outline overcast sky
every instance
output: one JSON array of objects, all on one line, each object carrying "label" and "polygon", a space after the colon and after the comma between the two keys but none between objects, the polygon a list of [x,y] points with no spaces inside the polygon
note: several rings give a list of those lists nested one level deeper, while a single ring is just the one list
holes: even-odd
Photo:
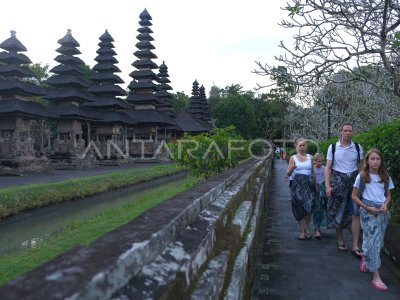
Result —
[{"label": "overcast sky", "polygon": [[280,0],[271,1],[261,0],[204,0],[200,1],[184,0],[98,0],[94,1],[76,0],[61,1],[53,0],[14,0],[1,3],[2,15],[0,19],[0,42],[10,37],[10,30],[16,30],[18,39],[29,49],[25,54],[35,63],[46,63],[52,67],[56,65],[54,58],[58,55],[55,51],[60,45],[56,42],[65,35],[68,29],[72,29],[72,35],[80,44],[79,50],[83,53],[79,56],[87,65],[93,67],[100,36],[107,29],[114,39],[115,50],[117,54],[118,66],[122,72],[117,74],[126,82],[121,87],[126,87],[132,79],[128,74],[135,69],[130,65],[137,59],[133,54],[136,49],[140,13],[146,8],[152,17],[152,22],[154,53],[159,59],[152,60],[159,65],[163,60],[168,67],[173,92],[182,91],[190,96],[192,83],[195,79],[206,88],[207,94],[213,84],[222,88],[232,84],[241,84],[245,90],[253,90],[257,83],[264,84],[268,78],[251,73],[256,67],[255,61],[274,63],[274,56],[283,53],[278,46],[280,40],[290,41],[292,35],[277,23],[288,14],[279,8],[285,6],[287,2]]}]

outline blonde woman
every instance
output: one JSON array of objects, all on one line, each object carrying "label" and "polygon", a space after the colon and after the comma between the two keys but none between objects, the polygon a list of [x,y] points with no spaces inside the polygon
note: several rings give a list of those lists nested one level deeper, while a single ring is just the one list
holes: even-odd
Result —
[{"label": "blonde woman", "polygon": [[298,222],[300,227],[300,234],[298,238],[300,240],[312,239],[312,235],[310,231],[311,216],[315,205],[315,193],[313,185],[313,157],[309,154],[306,153],[307,140],[303,138],[299,138],[295,144],[297,153],[290,158],[287,170],[287,175],[290,176],[294,175],[291,189],[292,203],[292,211],[295,218]]}]

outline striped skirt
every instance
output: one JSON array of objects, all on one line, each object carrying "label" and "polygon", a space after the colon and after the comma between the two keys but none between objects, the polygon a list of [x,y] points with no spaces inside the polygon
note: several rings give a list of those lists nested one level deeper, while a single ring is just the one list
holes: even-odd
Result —
[{"label": "striped skirt", "polygon": [[311,181],[311,176],[308,175],[296,174],[292,182],[291,194],[292,200],[292,211],[294,216],[297,221],[304,219],[307,215],[311,215],[314,209],[315,205],[315,193],[312,180]]},{"label": "striped skirt", "polygon": [[[384,236],[386,228],[390,218],[389,212],[381,213],[375,216],[362,208],[360,208],[360,217],[361,227],[363,231],[363,239],[362,250],[364,254],[365,263],[367,268],[370,272],[378,271],[381,266],[380,252],[383,246],[384,240]],[[366,200],[362,201],[368,206],[375,207],[379,208],[382,205]]]},{"label": "striped skirt", "polygon": [[348,202],[352,201],[350,196],[355,179],[358,174],[358,171],[353,172],[348,174],[339,172],[332,170],[332,176],[331,185],[333,189],[332,197],[328,199],[327,208],[327,228],[338,228],[341,224],[343,228],[351,224],[350,208],[351,207]]}]

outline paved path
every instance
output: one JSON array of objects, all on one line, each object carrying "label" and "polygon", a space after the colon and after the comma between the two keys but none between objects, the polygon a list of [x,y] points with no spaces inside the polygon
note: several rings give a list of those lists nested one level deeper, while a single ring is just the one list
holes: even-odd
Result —
[{"label": "paved path", "polygon": [[139,162],[137,163],[127,164],[123,164],[119,166],[100,166],[92,168],[79,169],[63,170],[54,170],[41,173],[32,173],[20,176],[0,176],[0,188],[12,186],[28,184],[35,183],[54,182],[69,179],[103,174],[114,171],[119,170],[125,169],[145,167],[166,164],[170,162],[163,163],[165,162]]},{"label": "paved path", "polygon": [[[319,299],[338,299],[342,300],[351,299],[360,299],[367,300],[372,299],[383,300],[400,299],[400,280],[391,270],[392,265],[385,261],[381,270],[381,276],[390,289],[387,293],[376,290],[371,284],[371,275],[367,273],[361,273],[359,269],[360,260],[351,255],[351,251],[343,252],[336,250],[336,236],[334,230],[322,229],[324,235],[322,240],[313,239],[308,241],[301,241],[297,239],[299,233],[298,224],[292,215],[290,197],[287,181],[285,183],[286,162],[275,161],[271,185],[271,192],[266,205],[266,217],[264,227],[264,240],[257,257],[257,262],[251,294],[251,299],[288,299],[292,300],[301,299],[308,300]],[[345,231],[346,246],[351,247],[351,237],[349,232]]]}]

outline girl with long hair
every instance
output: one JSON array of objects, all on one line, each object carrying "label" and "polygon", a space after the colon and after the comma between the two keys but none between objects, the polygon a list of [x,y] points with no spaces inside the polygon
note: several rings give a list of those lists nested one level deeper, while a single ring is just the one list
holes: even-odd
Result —
[{"label": "girl with long hair", "polygon": [[383,291],[389,290],[382,280],[379,273],[379,269],[381,266],[380,252],[383,246],[385,232],[389,219],[389,215],[388,208],[391,201],[391,195],[390,190],[394,188],[393,182],[386,170],[383,156],[378,149],[370,149],[367,153],[362,171],[357,177],[353,186],[352,198],[355,203],[360,206],[360,215],[361,227],[363,230],[363,243],[362,245],[363,255],[360,266],[361,272],[372,272],[372,278],[371,284],[377,289]]}]

